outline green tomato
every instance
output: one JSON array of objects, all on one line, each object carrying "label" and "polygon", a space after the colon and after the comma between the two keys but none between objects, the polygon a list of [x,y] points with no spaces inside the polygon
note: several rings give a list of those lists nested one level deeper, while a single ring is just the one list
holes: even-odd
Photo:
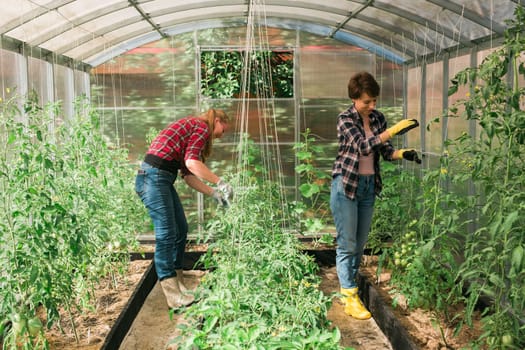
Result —
[{"label": "green tomato", "polygon": [[510,346],[513,345],[513,338],[511,334],[507,333],[502,336],[501,341],[502,345],[506,346]]},{"label": "green tomato", "polygon": [[41,320],[37,317],[36,316],[28,320],[27,324],[29,333],[32,336],[37,336],[40,332],[43,326]]},{"label": "green tomato", "polygon": [[12,331],[17,335],[21,334],[24,332],[27,327],[27,319],[22,316],[18,314],[14,314],[11,321],[12,323]]}]

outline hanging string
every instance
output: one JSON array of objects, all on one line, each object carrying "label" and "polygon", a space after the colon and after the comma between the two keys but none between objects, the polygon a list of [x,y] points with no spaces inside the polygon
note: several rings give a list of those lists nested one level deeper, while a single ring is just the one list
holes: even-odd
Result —
[{"label": "hanging string", "polygon": [[[237,130],[239,130],[239,135],[248,135],[250,106],[254,103],[256,104],[258,127],[260,142],[260,154],[262,167],[265,171],[262,175],[264,181],[277,183],[280,189],[278,194],[279,199],[277,204],[274,200],[268,201],[269,205],[278,205],[282,207],[286,205],[283,171],[278,133],[275,105],[275,98],[271,89],[272,85],[271,70],[271,51],[268,37],[266,15],[264,1],[256,0],[250,0],[247,17],[245,45],[243,51],[244,55],[241,90],[241,102],[238,108]],[[237,165],[237,173],[246,174],[248,169],[243,168],[248,165],[242,162],[249,154],[249,141],[240,136]],[[241,186],[246,185],[248,178],[241,178]],[[253,95],[250,86],[254,87]]]}]

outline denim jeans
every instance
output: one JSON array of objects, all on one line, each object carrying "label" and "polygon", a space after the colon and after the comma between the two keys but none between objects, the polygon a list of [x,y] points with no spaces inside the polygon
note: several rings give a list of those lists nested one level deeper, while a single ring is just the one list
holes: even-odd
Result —
[{"label": "denim jeans", "polygon": [[154,259],[156,272],[159,280],[175,276],[176,274],[175,270],[183,268],[183,259],[188,230],[188,226],[185,214],[179,197],[173,185],[177,175],[170,172],[153,167],[146,163],[142,163],[135,181],[135,190],[147,209],[152,220],[155,233],[155,248]]},{"label": "denim jeans", "polygon": [[341,288],[353,288],[357,286],[356,277],[359,267],[371,225],[375,199],[374,188],[374,176],[359,176],[358,190],[354,200],[348,198],[344,192],[344,187],[341,176],[337,176],[332,180],[330,204],[337,232],[336,241],[337,245],[336,252],[336,268]]}]

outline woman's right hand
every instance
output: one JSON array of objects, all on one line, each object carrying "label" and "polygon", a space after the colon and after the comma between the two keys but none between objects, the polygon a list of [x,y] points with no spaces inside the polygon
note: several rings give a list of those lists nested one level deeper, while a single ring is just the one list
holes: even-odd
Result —
[{"label": "woman's right hand", "polygon": [[224,198],[226,198],[226,200],[230,200],[233,196],[233,188],[232,186],[221,179],[217,182],[217,187],[219,191],[220,191],[224,194]]},{"label": "woman's right hand", "polygon": [[229,207],[229,203],[227,199],[224,195],[223,192],[217,189],[214,189],[212,193],[212,197],[221,205],[224,207]]}]

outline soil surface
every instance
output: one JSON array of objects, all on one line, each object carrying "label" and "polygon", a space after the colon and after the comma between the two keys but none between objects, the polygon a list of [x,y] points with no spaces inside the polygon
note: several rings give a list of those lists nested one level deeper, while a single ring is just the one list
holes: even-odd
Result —
[{"label": "soil surface", "polygon": [[104,342],[113,325],[126,305],[135,288],[152,262],[149,260],[135,260],[130,263],[128,267],[127,274],[120,276],[109,276],[101,280],[101,282],[95,290],[95,304],[93,310],[71,310],[72,318],[68,316],[67,310],[60,310],[61,317],[63,321],[61,325],[56,324],[50,329],[45,331],[51,350],[81,349],[86,350],[99,350]]},{"label": "soil surface", "polygon": [[[151,260],[137,260],[131,262],[127,276],[103,281],[96,292],[96,309],[92,311],[74,312],[73,318],[78,339],[77,341],[71,323],[67,321],[62,322],[62,331],[56,325],[46,333],[52,350],[78,349],[91,350],[99,350],[116,319],[125,306],[135,287],[150,264]],[[182,315],[175,315],[170,319],[167,305],[159,284],[157,283],[147,298],[119,350],[143,350],[164,349],[166,345],[177,333],[177,325],[184,321]],[[453,337],[452,325],[447,325],[440,321],[446,343],[440,335],[439,327],[434,326],[436,320],[430,313],[419,310],[409,310],[401,306],[393,310],[404,326],[413,337],[415,342],[423,349],[433,350],[460,349],[467,346],[468,342],[481,334],[479,327],[472,329],[465,328],[457,337]],[[343,305],[335,295],[327,316],[341,332],[341,345],[359,350],[388,350],[392,349],[388,340],[373,319],[363,321],[355,320],[343,313]],[[362,268],[363,274],[373,281],[373,284],[385,302],[391,305],[392,297],[387,282],[389,278],[388,272],[382,274],[378,282],[373,262],[368,261],[368,265]],[[340,290],[334,266],[323,266],[319,269],[322,280],[320,287],[328,296]],[[196,270],[185,271],[185,280],[188,288],[195,288],[205,272]],[[64,311],[64,320],[69,319]]]},{"label": "soil surface", "polygon": [[[166,302],[158,282],[148,297],[121,346],[119,350],[131,350],[142,349],[146,350],[163,349],[170,340],[177,335],[176,326],[183,321],[182,315],[177,315],[170,321]],[[334,326],[339,327],[342,338],[341,345],[352,347],[358,350],[387,350],[392,349],[387,339],[373,319],[362,321],[355,320],[344,314],[342,305],[336,297],[328,314],[328,318],[332,321]],[[321,270],[323,280],[320,287],[326,293],[330,294],[338,290],[338,283],[334,268]],[[197,286],[200,276],[194,271],[185,271],[185,280],[190,288]],[[170,349],[177,349],[173,345]]]},{"label": "soil surface", "polygon": [[[393,293],[392,288],[389,284],[391,272],[386,270],[377,277],[377,257],[365,256],[363,262],[360,272],[373,286],[377,291],[384,303],[392,307],[395,298],[397,298],[397,307],[391,309],[396,317],[411,336],[414,343],[422,349],[429,350],[438,350],[471,349],[469,343],[474,340],[479,339],[482,333],[481,315],[479,311],[475,311],[473,317],[473,327],[463,326],[458,334],[454,335],[457,323],[453,322],[448,322],[442,317],[437,316],[431,312],[417,308],[408,308],[406,304],[406,299],[401,295]],[[463,311],[463,307],[459,305],[448,308],[448,314],[453,316]]]}]

